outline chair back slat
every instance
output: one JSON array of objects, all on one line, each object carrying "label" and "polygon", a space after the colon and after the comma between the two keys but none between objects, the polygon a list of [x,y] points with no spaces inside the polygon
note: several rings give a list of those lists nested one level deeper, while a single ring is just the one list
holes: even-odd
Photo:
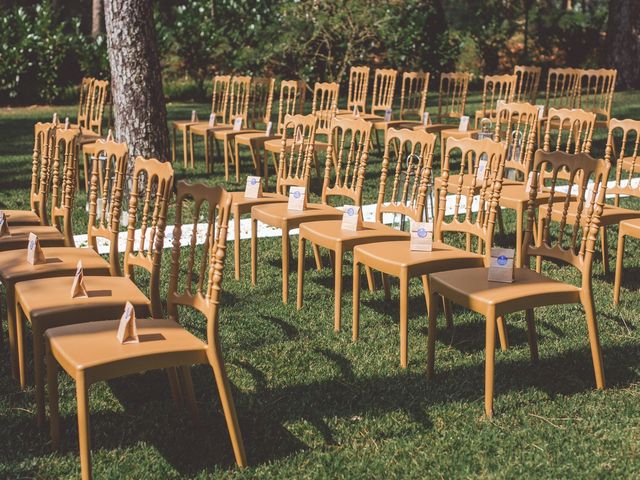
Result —
[{"label": "chair back slat", "polygon": [[[619,201],[620,195],[626,195],[640,198],[640,121],[631,119],[619,120],[614,118],[609,121],[609,129],[606,148],[605,159],[610,161],[615,159],[616,168],[615,177],[615,185],[607,190],[609,194],[613,194],[615,205],[619,205]],[[617,136],[622,137],[617,141]]]},{"label": "chair back slat", "polygon": [[265,125],[270,121],[274,94],[275,78],[257,77],[251,80],[251,88],[249,102],[248,124],[251,128],[255,128],[256,124],[261,123]]},{"label": "chair back slat", "polygon": [[228,125],[227,115],[229,99],[229,95],[231,79],[231,75],[217,75],[213,77],[212,103],[211,114],[216,115],[216,121],[223,125]]},{"label": "chair back slat", "polygon": [[609,122],[611,114],[611,107],[615,89],[615,85],[617,74],[617,70],[613,69],[591,69],[587,70],[580,70],[577,88],[577,107],[603,117],[604,122]]},{"label": "chair back slat", "polygon": [[541,73],[541,67],[516,65],[514,68],[514,74],[517,77],[515,91],[513,101],[518,102],[528,102],[532,104],[535,104],[537,98]]},{"label": "chair back slat", "polygon": [[280,91],[278,107],[277,133],[281,135],[284,123],[284,120],[287,115],[294,115],[299,112],[300,109],[298,105],[301,94],[300,89],[302,88],[299,80],[283,80],[280,84]]},{"label": "chair back slat", "polygon": [[521,180],[526,180],[530,169],[536,140],[538,121],[538,110],[535,105],[528,103],[505,103],[500,106],[497,113],[494,140],[504,143],[506,152],[505,170],[511,169],[521,173]]},{"label": "chair back slat", "polygon": [[395,87],[397,76],[397,70],[391,69],[376,69],[374,77],[373,92],[370,113],[375,114],[378,112],[384,112],[393,108],[393,103],[395,91]]},{"label": "chair back slat", "polygon": [[72,219],[73,204],[75,200],[78,170],[78,156],[77,139],[80,134],[80,128],[57,128],[54,135],[51,163],[51,185],[50,189],[51,215],[51,223],[57,227],[64,235],[65,247],[75,247],[73,236]]},{"label": "chair back slat", "polygon": [[337,109],[339,90],[339,83],[317,82],[314,87],[314,91],[312,107],[312,112],[317,118],[318,122],[316,130],[316,134],[328,135],[331,128],[332,122],[336,115]]},{"label": "chair back slat", "polygon": [[458,119],[464,115],[465,108],[468,90],[468,84],[470,76],[468,73],[462,72],[460,73],[442,73],[440,77],[440,81],[438,103],[438,122],[442,122],[447,119]]},{"label": "chair back slat", "polygon": [[348,92],[347,109],[351,112],[355,106],[362,112],[365,112],[368,89],[370,70],[369,66],[354,66],[350,68]]},{"label": "chair back slat", "polygon": [[427,72],[403,72],[402,81],[400,103],[400,120],[406,120],[416,116],[421,120],[426,107],[429,79],[431,75]]},{"label": "chair back slat", "polygon": [[309,179],[311,164],[313,160],[317,119],[315,115],[296,115],[286,115],[282,132],[282,145],[280,153],[276,192],[287,196],[289,187],[298,186],[309,187]]}]

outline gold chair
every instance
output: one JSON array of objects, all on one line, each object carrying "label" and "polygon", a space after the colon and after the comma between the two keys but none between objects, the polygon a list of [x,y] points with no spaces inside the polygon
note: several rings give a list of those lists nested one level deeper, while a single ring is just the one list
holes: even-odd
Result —
[{"label": "gold chair", "polygon": [[[116,338],[119,320],[91,322],[48,329],[45,334],[47,349],[46,358],[52,444],[57,449],[60,443],[57,374],[58,364],[75,380],[76,386],[80,457],[83,480],[92,478],[88,394],[90,384],[159,368],[178,368],[181,373],[187,404],[193,418],[197,422],[197,408],[190,371],[192,365],[203,364],[212,366],[236,459],[239,466],[246,466],[245,450],[222,354],[218,329],[218,317],[226,244],[227,227],[230,199],[222,187],[211,187],[200,184],[192,185],[180,182],[177,190],[176,211],[171,274],[167,300],[168,318],[141,318],[137,320],[138,344],[122,345]],[[205,316],[207,323],[207,341],[203,342],[179,324],[178,306],[190,307]],[[197,227],[191,232],[189,248],[181,248],[183,214],[187,216],[190,205],[194,205],[193,224],[197,225],[201,210],[207,219],[205,246],[196,248]],[[159,224],[153,248],[162,250],[164,225]],[[180,259],[188,259],[188,267],[181,276]],[[159,222],[165,222],[166,206],[159,216]],[[202,250],[199,260],[195,261],[197,250]]]},{"label": "gold chair", "polygon": [[[284,170],[276,169],[277,177],[275,192],[264,192],[260,198],[245,198],[245,192],[229,192],[232,198],[231,211],[234,228],[234,261],[235,279],[240,280],[240,240],[241,234],[240,227],[241,215],[250,213],[253,206],[274,203],[284,203],[288,201],[286,187],[292,185],[309,187],[308,170],[304,164],[306,160],[304,144],[312,148],[314,142],[317,119],[314,115],[285,115],[280,130],[282,135],[280,156],[284,158]],[[302,144],[293,144],[294,140],[299,137],[303,139]],[[295,168],[292,166],[298,162]]]},{"label": "gold chair", "polygon": [[528,66],[516,65],[514,68],[514,74],[517,78],[515,92],[513,99],[514,102],[527,102],[535,105],[538,93],[539,85],[542,68],[534,66]]},{"label": "gold chair", "polygon": [[598,69],[594,70],[580,70],[577,88],[577,98],[576,107],[594,113],[598,116],[596,122],[596,127],[608,127],[611,116],[611,107],[613,99],[617,74],[617,70],[613,69]]},{"label": "gold chair", "polygon": [[50,160],[52,153],[53,144],[56,128],[53,123],[45,123],[37,122],[34,128],[35,133],[34,146],[32,158],[32,172],[29,198],[30,210],[2,210],[6,217],[9,226],[48,225],[49,221],[47,213],[47,206],[50,184],[50,169],[51,165]]},{"label": "gold chair", "polygon": [[85,128],[89,128],[90,106],[89,101],[91,97],[91,92],[93,85],[93,83],[96,79],[92,77],[82,77],[79,93],[79,99],[77,119],[77,123],[73,126]]},{"label": "gold chair", "polygon": [[366,104],[369,80],[370,70],[369,66],[353,66],[350,68],[347,105],[347,112],[352,114],[354,107],[357,107],[360,112],[364,113],[366,108]]},{"label": "gold chair", "polygon": [[[277,140],[281,138],[284,120],[287,115],[294,115],[302,110],[302,106],[298,104],[304,99],[304,87],[303,82],[296,80],[283,80],[280,84],[280,90],[278,106],[278,118],[275,129],[267,136],[266,131],[242,132],[235,136],[234,147],[236,164],[239,164],[239,146],[243,145],[249,147],[250,152],[254,166],[256,170],[256,175],[260,175],[261,157],[259,153],[260,149],[264,147],[265,142],[272,140]],[[268,184],[269,174],[267,152],[266,149],[264,153],[263,169],[263,173],[265,180],[265,185]],[[277,171],[276,151],[271,151],[273,161],[275,170]]]},{"label": "gold chair", "polygon": [[423,126],[423,115],[426,110],[428,90],[428,86],[430,75],[428,72],[404,72],[402,78],[399,119],[382,122],[375,122],[379,125],[383,125],[385,136],[388,128],[396,128],[394,129],[419,127]]},{"label": "gold chair", "polygon": [[108,94],[108,88],[109,82],[106,80],[100,80],[94,78],[88,91],[89,96],[88,101],[88,121],[85,126],[79,125],[82,133],[78,139],[78,145],[81,146],[89,143],[93,143],[102,136],[104,109]]},{"label": "gold chair", "polygon": [[548,115],[551,108],[560,109],[570,109],[575,108],[577,100],[577,94],[579,79],[579,70],[574,68],[552,68],[548,71],[545,95],[545,99],[543,117],[539,119],[538,132],[538,147],[542,144],[540,136],[545,130],[545,124]]},{"label": "gold chair", "polygon": [[[582,304],[586,314],[597,388],[604,389],[605,381],[592,288],[592,266],[595,242],[604,201],[607,178],[610,164],[602,160],[596,160],[584,153],[572,154],[561,152],[549,153],[539,150],[535,153],[533,169],[534,186],[531,190],[526,231],[523,247],[524,267],[515,269],[515,281],[511,283],[488,282],[488,268],[473,268],[443,272],[430,275],[431,304],[435,305],[438,294],[463,307],[485,316],[486,322],[485,359],[485,414],[490,417],[493,413],[495,344],[496,326],[501,318],[510,313],[525,310],[532,361],[538,361],[538,351],[534,319],[534,308],[562,304]],[[551,169],[554,181],[562,171],[569,171],[570,185],[579,188],[580,211],[586,222],[575,222],[571,227],[564,216],[556,239],[551,238],[549,215],[545,220],[543,229],[534,245],[532,232],[535,219],[537,179],[543,169]],[[581,272],[581,286],[576,286],[549,278],[529,268],[529,256],[541,256],[549,260],[567,263]],[[434,371],[437,311],[433,309],[429,313],[427,376],[433,379]],[[589,200],[585,198],[589,180],[595,182],[597,194]],[[553,205],[556,182],[551,183],[548,205]]]},{"label": "gold chair", "polygon": [[590,153],[592,144],[592,138],[595,125],[596,114],[579,109],[560,109],[550,108],[547,119],[548,121],[545,127],[543,150],[547,151],[565,151],[565,153]]},{"label": "gold chair", "polygon": [[[408,294],[410,278],[418,276],[422,279],[427,309],[430,313],[435,306],[431,301],[428,275],[435,272],[465,268],[483,266],[486,257],[481,254],[483,244],[489,250],[492,244],[496,210],[499,202],[505,155],[504,145],[488,139],[452,139],[447,144],[442,167],[442,185],[437,216],[434,222],[433,246],[430,252],[410,250],[410,240],[374,243],[355,247],[353,251],[353,341],[359,338],[360,264],[382,272],[385,291],[388,297],[388,275],[398,277],[400,281],[400,364],[405,369],[408,363]],[[474,235],[478,240],[478,253],[471,251],[470,240],[465,251],[445,243],[444,232]],[[446,204],[446,193],[451,188],[455,189],[453,212],[453,218],[445,223],[445,213],[449,214]],[[460,167],[457,185],[449,185],[449,170],[458,163]],[[479,161],[480,156],[485,157],[487,162],[484,174],[479,179]],[[461,155],[459,163],[452,158],[452,153]],[[480,193],[476,195],[477,184],[481,184]],[[477,205],[477,212],[472,212],[472,205]],[[452,312],[447,308],[448,320]]]},{"label": "gold chair", "polygon": [[[423,131],[389,129],[386,137],[379,188],[375,222],[363,222],[362,229],[353,232],[341,229],[342,219],[336,219],[301,223],[299,233],[297,308],[302,309],[303,297],[305,249],[307,239],[313,244],[330,250],[334,268],[334,329],[339,332],[341,323],[342,269],[345,253],[352,251],[356,245],[363,245],[371,243],[407,239],[408,233],[383,224],[383,215],[401,215],[403,224],[406,217],[416,221],[422,221],[425,211],[427,187],[431,179],[432,162],[436,136]],[[373,277],[367,269],[370,287],[373,288]],[[393,182],[387,185],[387,178],[389,174],[393,175]]]},{"label": "gold chair", "polygon": [[[288,303],[288,279],[291,250],[289,239],[289,230],[299,227],[301,223],[322,220],[340,219],[344,213],[329,205],[328,200],[332,197],[340,197],[349,198],[355,205],[360,206],[372,124],[363,119],[342,116],[334,119],[329,134],[329,144],[326,157],[324,179],[320,203],[307,203],[303,211],[293,211],[288,209],[288,204],[282,203],[254,206],[251,210],[252,226],[251,249],[252,284],[255,285],[257,277],[257,221],[282,230],[282,303]],[[317,266],[321,269],[321,262],[316,248],[315,252]],[[285,169],[284,156],[281,155],[280,170]],[[314,151],[311,145],[311,152],[305,151],[305,155]],[[310,165],[305,162],[305,168],[309,169]],[[292,169],[291,163],[287,168]]]},{"label": "gold chair", "polygon": [[487,117],[492,123],[496,120],[498,105],[504,103],[508,103],[512,101],[514,95],[516,83],[517,75],[486,75],[484,78],[484,85],[482,99],[482,109],[475,111],[475,128],[478,128],[480,120]]},{"label": "gold chair", "polygon": [[438,101],[438,110],[436,116],[436,123],[428,126],[427,130],[435,133],[445,129],[457,127],[446,121],[454,120],[457,121],[464,115],[470,77],[469,73],[463,72],[455,73],[442,73],[440,77]]},{"label": "gold chair", "polygon": [[[213,85],[211,115],[214,115],[216,124],[226,124],[226,116],[229,97],[229,91],[231,79],[231,75],[215,75],[212,82]],[[176,146],[177,142],[176,135],[177,131],[181,132],[183,139],[183,156],[184,168],[187,168],[188,161],[188,147],[189,130],[192,125],[199,124],[203,126],[209,126],[209,120],[201,121],[194,121],[190,120],[180,120],[172,122],[172,160],[175,165],[176,159]],[[191,159],[191,168],[194,168],[194,158],[192,154]]]}]

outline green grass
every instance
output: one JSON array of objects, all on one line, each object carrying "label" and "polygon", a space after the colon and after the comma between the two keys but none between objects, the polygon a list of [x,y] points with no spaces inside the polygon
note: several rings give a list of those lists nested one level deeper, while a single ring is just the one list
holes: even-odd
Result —
[{"label": "green grass", "polygon": [[[253,289],[248,281],[249,243],[243,240],[243,280],[234,282],[232,255],[228,256],[221,313],[222,342],[250,464],[246,470],[237,471],[210,368],[194,367],[194,378],[201,416],[200,424],[193,426],[186,412],[173,406],[164,374],[157,371],[92,386],[91,395],[94,478],[209,478],[213,477],[310,478],[491,477],[559,478],[636,477],[640,474],[640,294],[638,241],[627,241],[623,295],[620,308],[612,308],[612,274],[602,276],[599,262],[595,265],[594,287],[608,386],[607,390],[596,392],[583,312],[578,306],[552,307],[536,311],[541,359],[537,366],[530,363],[523,314],[509,316],[510,351],[497,353],[495,418],[483,419],[484,323],[479,316],[456,308],[454,330],[440,329],[437,345],[437,380],[428,384],[425,378],[427,321],[420,281],[411,283],[409,318],[409,368],[399,368],[398,289],[392,289],[392,302],[386,302],[382,292],[363,292],[361,303],[361,340],[351,342],[351,267],[347,261],[342,332],[333,333],[333,283],[330,271],[310,269],[306,275],[305,306],[301,311],[280,302],[280,239],[261,239],[259,284]],[[36,427],[33,387],[23,392],[10,376],[6,343],[0,353],[0,478],[70,478],[79,476],[74,383],[61,374],[62,453],[52,452],[48,434]],[[0,208],[26,208],[33,122],[51,118],[52,108],[0,110]],[[204,173],[201,151],[197,171],[185,171],[178,161],[176,177],[224,185],[230,189],[243,189],[243,185],[222,182],[223,167],[217,162],[213,176]],[[618,93],[613,110],[618,118],[640,118],[640,93]],[[364,203],[374,203],[380,158],[374,151],[366,183]],[[546,264],[546,274],[576,283],[580,276],[573,268]],[[85,230],[84,193],[78,195],[74,222],[76,234]],[[204,322],[187,313],[183,324],[204,338]],[[170,118],[188,118],[191,105],[169,105]],[[597,134],[593,152],[603,153],[605,132]],[[612,257],[615,252],[617,229],[611,229],[609,236]],[[508,246],[514,241],[513,235],[497,238],[497,244]],[[62,115],[74,115],[75,107],[55,108]],[[163,278],[168,279],[169,255],[164,255]],[[250,160],[244,157],[242,174],[250,173]],[[201,118],[206,118],[208,105],[197,106]],[[507,231],[513,231],[513,217],[506,215]],[[474,109],[480,99],[476,94],[468,110]]]}]

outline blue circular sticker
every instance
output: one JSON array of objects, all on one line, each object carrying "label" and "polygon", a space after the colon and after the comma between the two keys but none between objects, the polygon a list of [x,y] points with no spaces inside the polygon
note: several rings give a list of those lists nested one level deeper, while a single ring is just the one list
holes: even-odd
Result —
[{"label": "blue circular sticker", "polygon": [[417,234],[420,238],[424,238],[427,236],[427,232],[426,229],[422,228],[420,228],[417,230]]},{"label": "blue circular sticker", "polygon": [[256,178],[252,178],[250,183],[252,184],[250,185],[256,185],[258,181],[257,180]]},{"label": "blue circular sticker", "polygon": [[300,192],[296,191],[293,194],[294,198],[296,199],[300,198]]},{"label": "blue circular sticker", "polygon": [[32,239],[29,243],[29,249],[34,249],[35,247],[35,241],[33,240]]},{"label": "blue circular sticker", "polygon": [[502,255],[498,257],[497,260],[498,265],[503,266],[504,266],[507,264],[508,260],[506,256]]},{"label": "blue circular sticker", "polygon": [[351,206],[349,209],[348,207],[347,213],[349,216],[353,216],[355,212],[353,208]]}]

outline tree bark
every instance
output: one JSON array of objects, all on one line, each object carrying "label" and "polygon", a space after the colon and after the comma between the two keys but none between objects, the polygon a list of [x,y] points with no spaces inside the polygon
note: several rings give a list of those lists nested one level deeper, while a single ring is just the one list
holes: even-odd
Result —
[{"label": "tree bark", "polygon": [[92,0],[92,28],[91,33],[93,38],[97,38],[102,32],[102,0]]},{"label": "tree bark", "polygon": [[617,69],[617,87],[628,88],[640,88],[640,82],[640,39],[640,2],[636,0],[609,0],[609,11],[607,41],[608,61],[610,66]]},{"label": "tree bark", "polygon": [[169,160],[169,141],[166,106],[163,92],[161,71],[151,4],[151,0],[105,0],[104,7],[107,42],[111,74],[111,85],[115,123],[115,133],[117,140],[128,144],[131,157],[141,155],[147,158],[155,157],[160,160]]}]

